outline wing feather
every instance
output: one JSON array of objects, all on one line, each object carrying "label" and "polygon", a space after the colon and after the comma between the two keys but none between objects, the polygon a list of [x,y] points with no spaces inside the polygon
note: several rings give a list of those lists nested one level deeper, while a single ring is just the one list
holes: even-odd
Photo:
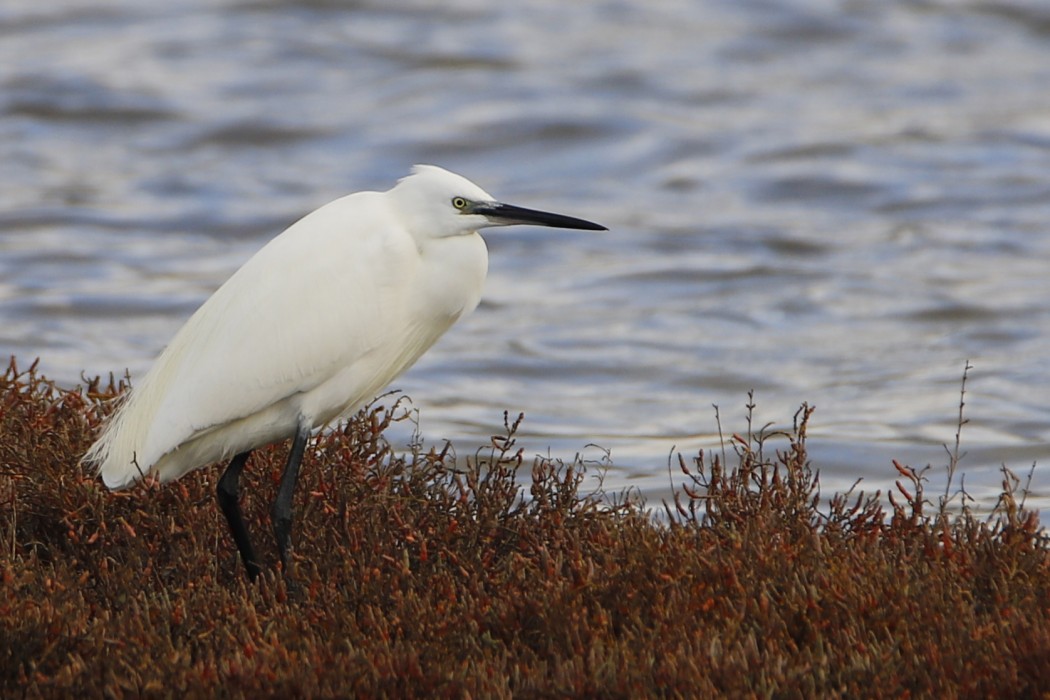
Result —
[{"label": "wing feather", "polygon": [[[166,454],[218,426],[256,414],[281,401],[311,391],[368,354],[396,342],[390,335],[407,308],[406,291],[396,281],[419,264],[418,251],[409,235],[389,226],[390,216],[375,193],[358,193],[335,201],[311,213],[272,240],[231,277],[184,325],[119,410],[84,460],[97,465],[108,486],[128,485]],[[348,396],[347,404],[362,400]]]}]

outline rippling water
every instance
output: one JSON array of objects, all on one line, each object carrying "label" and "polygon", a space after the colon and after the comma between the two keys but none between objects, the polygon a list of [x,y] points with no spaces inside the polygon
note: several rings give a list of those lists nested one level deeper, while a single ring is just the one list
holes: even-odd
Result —
[{"label": "rippling water", "polygon": [[[45,373],[72,385],[82,373],[142,373],[184,319],[256,248],[304,213],[350,190],[387,188],[415,162],[433,162],[460,172],[505,200],[598,220],[613,229],[602,236],[522,228],[487,234],[492,259],[485,301],[395,385],[415,398],[428,442],[452,438],[464,454],[499,429],[504,409],[528,414],[520,443],[530,452],[601,457],[593,442],[613,451],[606,488],[635,486],[655,500],[668,492],[667,457],[673,446],[688,453],[716,443],[715,403],[726,430],[743,430],[748,389],[756,391],[756,423],[788,424],[802,400],[816,405],[810,443],[826,489],[846,487],[861,476],[869,489],[893,483],[890,459],[943,466],[954,433],[963,363],[972,360],[963,442],[967,485],[978,497],[996,486],[1001,462],[1021,472],[1050,460],[1050,14],[1040,0],[806,1],[521,2],[501,9],[484,2],[183,2],[161,7],[122,0],[90,3],[11,0],[0,11],[0,353],[42,358]],[[1036,470],[1036,503],[1046,503],[1049,478]]]}]

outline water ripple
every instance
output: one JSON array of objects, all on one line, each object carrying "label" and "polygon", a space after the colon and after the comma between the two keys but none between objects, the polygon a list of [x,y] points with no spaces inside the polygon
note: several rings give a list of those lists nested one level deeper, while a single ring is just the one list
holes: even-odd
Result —
[{"label": "water ripple", "polygon": [[244,0],[153,5],[113,0],[102,5],[15,2],[0,9],[0,140],[5,150],[0,185],[0,354],[43,355],[45,372],[72,384],[86,371],[141,374],[186,316],[263,243],[302,214],[348,191],[388,186],[415,162],[444,163],[509,201],[598,219],[613,230],[600,235],[540,230],[492,230],[490,275],[483,304],[396,383],[421,405],[426,435],[483,444],[506,410],[525,411],[528,449],[571,455],[596,438],[612,450],[616,477],[652,496],[665,493],[667,454],[719,446],[713,403],[726,430],[739,430],[749,389],[757,390],[758,421],[785,424],[803,400],[817,405],[811,436],[825,485],[852,484],[856,477],[892,479],[889,459],[936,462],[954,435],[962,363],[973,361],[965,441],[977,481],[1001,462],[1050,460],[1048,260],[1050,256],[1050,117],[1048,15],[1042,3],[1020,0],[962,3],[665,2],[655,3],[529,1],[522,4]]}]

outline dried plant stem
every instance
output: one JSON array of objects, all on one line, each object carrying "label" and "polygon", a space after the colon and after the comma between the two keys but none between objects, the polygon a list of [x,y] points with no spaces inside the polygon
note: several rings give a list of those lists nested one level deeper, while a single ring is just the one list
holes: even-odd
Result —
[{"label": "dried plant stem", "polygon": [[962,427],[969,422],[964,416],[966,386],[969,372],[973,367],[968,359],[965,362],[961,383],[957,422],[954,445],[952,449],[944,446],[949,458],[947,470],[947,477],[944,495],[942,501],[942,511],[946,508],[950,500],[952,484],[960,461],[966,454],[960,452]]}]

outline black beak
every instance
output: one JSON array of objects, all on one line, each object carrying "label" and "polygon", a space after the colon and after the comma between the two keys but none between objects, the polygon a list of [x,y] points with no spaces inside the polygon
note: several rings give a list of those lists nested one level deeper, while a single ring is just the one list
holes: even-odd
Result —
[{"label": "black beak", "polygon": [[476,204],[471,213],[487,216],[494,224],[502,225],[527,224],[567,229],[591,230],[596,231],[608,229],[604,226],[588,221],[572,217],[514,206],[497,202]]}]

